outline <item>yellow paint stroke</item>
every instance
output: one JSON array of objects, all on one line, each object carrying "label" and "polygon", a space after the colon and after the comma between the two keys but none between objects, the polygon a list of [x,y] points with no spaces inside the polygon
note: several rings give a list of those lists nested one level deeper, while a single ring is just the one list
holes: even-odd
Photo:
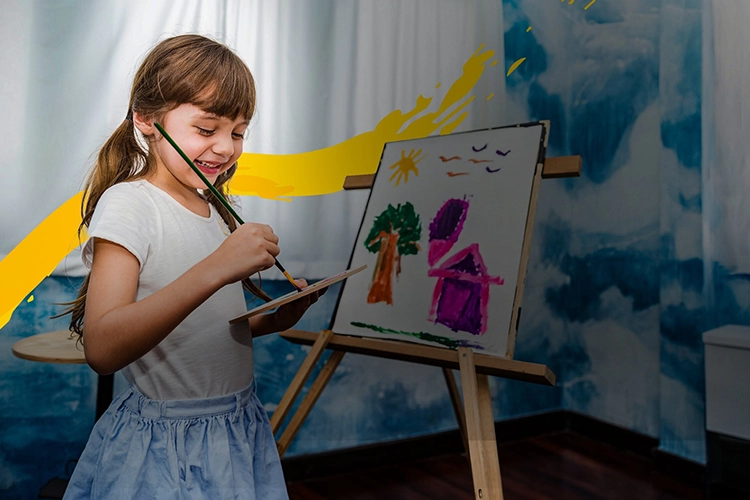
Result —
[{"label": "yellow paint stroke", "polygon": [[0,328],[6,325],[15,309],[43,279],[50,275],[59,262],[78,245],[77,230],[81,220],[80,212],[82,193],[78,193],[59,207],[41,223],[12,250],[0,263],[0,283],[2,283],[2,293],[0,297]]},{"label": "yellow paint stroke", "polygon": [[32,295],[27,299],[27,303],[30,303],[34,301],[34,295]]},{"label": "yellow paint stroke", "polygon": [[[452,133],[459,124],[464,121],[467,116],[468,116],[468,112],[464,112],[453,121],[448,123],[440,129],[440,135],[444,135]],[[473,96],[472,98],[471,100],[473,100]]]},{"label": "yellow paint stroke", "polygon": [[510,76],[510,74],[514,72],[526,59],[526,57],[523,57],[514,62],[509,68],[506,76]]},{"label": "yellow paint stroke", "polygon": [[436,86],[435,85],[435,89],[439,89],[441,85],[441,82],[438,82]]},{"label": "yellow paint stroke", "polygon": [[591,7],[596,1],[597,0],[591,0],[591,2],[584,7],[584,10],[588,10],[590,6]]},{"label": "yellow paint stroke", "polygon": [[487,101],[491,100],[494,96],[494,93],[491,93],[486,99]]},{"label": "yellow paint stroke", "polygon": [[433,98],[419,95],[413,108],[405,113],[395,110],[383,118],[372,131],[358,135],[331,147],[297,154],[281,155],[243,153],[238,160],[238,169],[229,184],[230,193],[234,195],[253,196],[278,200],[288,200],[292,197],[322,195],[341,191],[345,178],[350,175],[372,174],[376,171],[384,144],[388,142],[425,137],[439,130],[441,134],[451,133],[469,114],[456,115],[473,100],[474,96],[467,97],[483,73],[487,62],[495,53],[491,50],[482,51],[481,47],[464,63],[462,75],[451,85],[436,111],[426,112]]},{"label": "yellow paint stroke", "polygon": [[569,0],[568,5],[572,5],[575,1],[576,0]]},{"label": "yellow paint stroke", "polygon": [[[494,56],[494,50],[484,50],[481,45],[463,66],[463,73],[450,87],[436,111],[426,112],[433,99],[419,95],[414,108],[404,113],[396,109],[383,118],[372,131],[361,134],[336,145],[321,150],[289,155],[267,155],[243,153],[238,162],[238,170],[231,183],[231,193],[235,195],[255,195],[272,199],[288,200],[292,197],[321,195],[341,191],[346,175],[370,174],[376,171],[384,144],[391,141],[426,137],[438,130],[442,134],[449,134],[468,116],[468,112],[457,114],[473,100],[474,96],[467,97],[483,73],[488,60]],[[70,251],[88,238],[84,233],[78,242],[77,231],[81,221],[80,208],[83,194],[81,191],[59,207],[43,221],[0,262],[0,329],[6,325],[15,309]]]},{"label": "yellow paint stroke", "polygon": [[498,59],[494,59],[490,65],[494,67],[498,63]]},{"label": "yellow paint stroke", "polygon": [[530,32],[532,29],[531,25],[530,27],[529,25],[528,28],[527,27],[526,32]]},{"label": "yellow paint stroke", "polygon": [[396,181],[395,186],[398,186],[403,176],[405,184],[408,182],[409,173],[413,171],[416,177],[420,173],[416,165],[426,157],[418,158],[422,151],[421,147],[416,153],[413,148],[407,156],[405,150],[402,150],[400,159],[388,168],[395,169],[389,180],[393,180],[396,176]]}]

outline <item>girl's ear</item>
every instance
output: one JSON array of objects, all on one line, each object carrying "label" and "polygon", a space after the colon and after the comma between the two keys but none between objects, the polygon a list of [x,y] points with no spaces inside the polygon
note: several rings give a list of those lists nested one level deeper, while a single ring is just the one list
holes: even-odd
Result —
[{"label": "girl's ear", "polygon": [[135,126],[144,136],[148,136],[153,135],[155,131],[157,131],[153,124],[153,120],[149,120],[138,112],[133,112],[133,122]]}]

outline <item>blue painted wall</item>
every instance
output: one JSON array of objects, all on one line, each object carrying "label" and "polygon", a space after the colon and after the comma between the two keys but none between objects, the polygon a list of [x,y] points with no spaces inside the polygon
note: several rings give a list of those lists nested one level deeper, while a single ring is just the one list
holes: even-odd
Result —
[{"label": "blue painted wall", "polygon": [[66,464],[70,472],[74,464],[67,465],[68,460],[77,458],[83,448],[94,421],[96,374],[85,365],[60,365],[27,361],[13,357],[11,347],[16,341],[37,333],[68,328],[66,319],[49,320],[50,316],[61,310],[54,303],[72,299],[82,279],[50,278],[43,281],[32,293],[34,301],[22,303],[15,311],[9,323],[1,330],[0,341],[0,497],[12,499],[36,498],[39,488],[53,476],[66,476]]},{"label": "blue painted wall", "polygon": [[598,2],[586,11],[586,3],[550,5],[532,1],[504,1],[504,14],[506,23],[505,58],[507,67],[520,57],[528,58],[507,80],[508,93],[516,107],[514,119],[553,119],[549,155],[579,154],[584,158],[583,176],[578,179],[543,183],[535,236],[540,256],[536,267],[549,277],[544,290],[544,317],[553,325],[563,325],[562,363],[563,408],[586,414],[655,437],[659,435],[660,250],[659,227],[660,84],[659,47],[661,12],[652,2]]},{"label": "blue painted wall", "polygon": [[[580,154],[584,159],[583,177],[554,186],[547,182],[540,203],[545,208],[537,219],[536,244],[541,245],[541,262],[551,276],[560,275],[545,291],[545,317],[561,319],[566,336],[563,364],[563,407],[659,438],[661,449],[698,462],[704,462],[704,385],[702,332],[710,326],[704,292],[701,180],[701,90],[702,6],[700,0],[597,2],[585,11],[589,2],[553,5],[531,0],[503,1],[506,24],[506,67],[522,56],[528,59],[508,79],[508,93],[516,105],[514,120],[548,118],[559,123],[550,136],[551,155]],[[746,309],[735,305],[744,276],[729,276],[717,265],[716,282],[723,317],[718,324],[741,321]]]}]

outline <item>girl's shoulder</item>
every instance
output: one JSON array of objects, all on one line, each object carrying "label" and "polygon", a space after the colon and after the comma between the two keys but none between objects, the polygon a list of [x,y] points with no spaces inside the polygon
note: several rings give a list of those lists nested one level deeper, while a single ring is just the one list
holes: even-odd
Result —
[{"label": "girl's shoulder", "polygon": [[154,204],[154,194],[150,187],[150,183],[142,178],[137,180],[121,182],[109,187],[103,192],[97,205],[114,203],[119,204],[125,203],[135,209],[141,206],[148,208],[153,208]]},{"label": "girl's shoulder", "polygon": [[155,238],[162,225],[157,205],[145,181],[134,181],[115,184],[104,191],[99,199],[87,229],[90,238],[84,245],[82,252],[82,258],[85,265],[90,269],[93,259],[93,238],[104,239],[121,245],[137,257],[142,266],[147,257],[151,243]]},{"label": "girl's shoulder", "polygon": [[145,221],[154,217],[158,211],[158,203],[147,181],[142,179],[133,181],[120,182],[106,189],[98,200],[94,214],[94,218],[105,213],[109,213],[120,214],[119,217],[126,218],[137,218]]},{"label": "girl's shoulder", "polygon": [[134,180],[119,182],[111,186],[105,190],[102,196],[134,196],[132,197],[142,196],[146,193],[148,189],[147,185],[150,183],[144,179],[137,179]]}]

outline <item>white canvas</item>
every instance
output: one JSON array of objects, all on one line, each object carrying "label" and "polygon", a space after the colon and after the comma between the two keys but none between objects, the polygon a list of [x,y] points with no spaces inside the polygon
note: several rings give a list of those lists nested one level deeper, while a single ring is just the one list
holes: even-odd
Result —
[{"label": "white canvas", "polygon": [[344,284],[331,329],[341,334],[412,341],[451,348],[464,346],[493,355],[504,355],[509,332],[532,188],[544,129],[542,123],[526,126],[508,127],[396,142],[386,144],[356,242],[349,267],[369,266],[367,270],[349,278]]}]

